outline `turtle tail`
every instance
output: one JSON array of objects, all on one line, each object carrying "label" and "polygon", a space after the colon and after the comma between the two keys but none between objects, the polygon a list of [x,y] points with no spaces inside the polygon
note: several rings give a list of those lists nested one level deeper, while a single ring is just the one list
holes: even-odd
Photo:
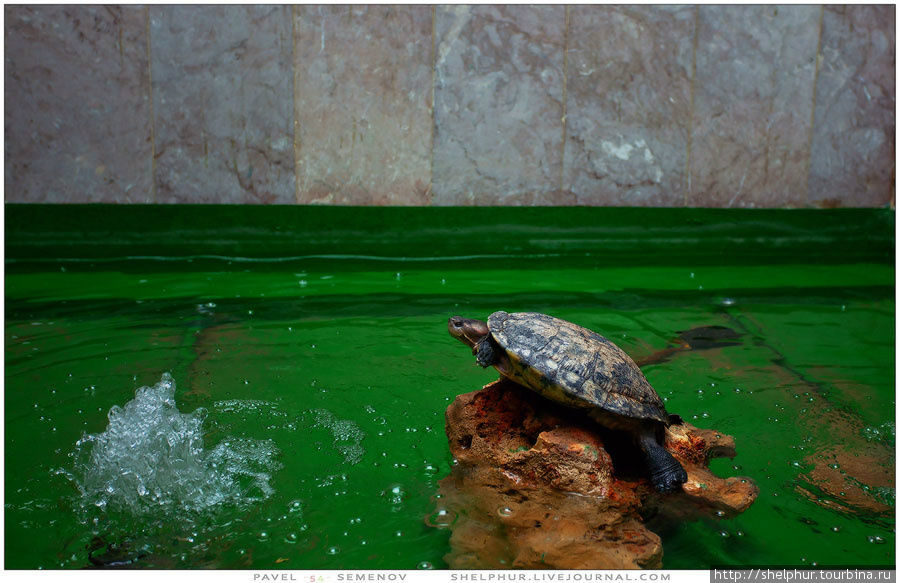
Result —
[{"label": "turtle tail", "polygon": [[652,484],[657,491],[665,493],[680,490],[682,484],[687,481],[687,474],[679,462],[657,441],[655,428],[645,427],[640,433],[638,443],[644,455]]}]

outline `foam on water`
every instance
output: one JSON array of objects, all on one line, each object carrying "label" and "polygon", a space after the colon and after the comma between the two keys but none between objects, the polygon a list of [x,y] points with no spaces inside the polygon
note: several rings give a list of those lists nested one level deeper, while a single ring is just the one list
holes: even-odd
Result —
[{"label": "foam on water", "polygon": [[96,512],[120,512],[143,518],[170,516],[175,511],[180,518],[188,518],[222,506],[241,508],[272,495],[271,476],[280,466],[276,459],[280,451],[271,441],[229,437],[208,451],[203,445],[203,422],[207,412],[201,408],[189,414],[178,411],[174,397],[176,384],[170,374],[164,373],[159,383],[137,389],[133,399],[121,407],[115,406],[109,410],[109,425],[103,433],[84,435],[75,445],[73,470],[66,473],[80,491],[82,509],[90,515]]},{"label": "foam on water", "polygon": [[351,420],[339,419],[335,417],[333,413],[325,409],[315,409],[311,411],[315,414],[315,427],[327,427],[332,433],[335,448],[344,456],[345,461],[351,465],[359,463],[365,454],[365,450],[361,443],[365,436],[358,424]]}]

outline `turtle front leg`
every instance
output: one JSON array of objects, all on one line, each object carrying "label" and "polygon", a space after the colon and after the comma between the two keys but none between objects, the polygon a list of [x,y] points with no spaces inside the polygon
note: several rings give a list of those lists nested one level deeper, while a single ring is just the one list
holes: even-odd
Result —
[{"label": "turtle front leg", "polygon": [[478,341],[474,347],[473,352],[476,356],[476,360],[477,364],[484,368],[491,366],[497,362],[497,356],[493,344],[490,339],[490,335],[486,335],[482,339]]}]

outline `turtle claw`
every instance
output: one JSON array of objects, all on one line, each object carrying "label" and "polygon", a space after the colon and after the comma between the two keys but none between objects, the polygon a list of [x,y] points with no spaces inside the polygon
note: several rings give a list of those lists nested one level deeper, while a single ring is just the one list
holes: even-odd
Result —
[{"label": "turtle claw", "polygon": [[667,471],[653,475],[651,479],[655,490],[662,493],[669,493],[678,491],[687,480],[687,475],[685,470],[679,464],[675,467],[667,468]]}]

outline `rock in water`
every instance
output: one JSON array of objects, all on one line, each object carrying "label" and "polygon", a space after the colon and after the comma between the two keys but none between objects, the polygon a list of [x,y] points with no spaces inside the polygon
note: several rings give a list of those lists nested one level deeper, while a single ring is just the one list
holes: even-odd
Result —
[{"label": "rock in water", "polygon": [[503,378],[478,391],[458,396],[446,411],[446,430],[452,455],[458,463],[440,485],[436,511],[426,520],[427,525],[451,529],[451,551],[444,559],[454,569],[522,568],[529,569],[612,569],[661,568],[663,549],[660,537],[646,526],[645,516],[660,520],[688,520],[703,517],[729,517],[746,510],[758,495],[758,487],[748,478],[718,478],[706,468],[710,457],[735,456],[733,438],[712,430],[701,430],[686,423],[666,429],[666,448],[683,466],[689,476],[680,493],[659,495],[649,483],[639,453],[630,440],[600,427],[582,413],[556,405]]}]

